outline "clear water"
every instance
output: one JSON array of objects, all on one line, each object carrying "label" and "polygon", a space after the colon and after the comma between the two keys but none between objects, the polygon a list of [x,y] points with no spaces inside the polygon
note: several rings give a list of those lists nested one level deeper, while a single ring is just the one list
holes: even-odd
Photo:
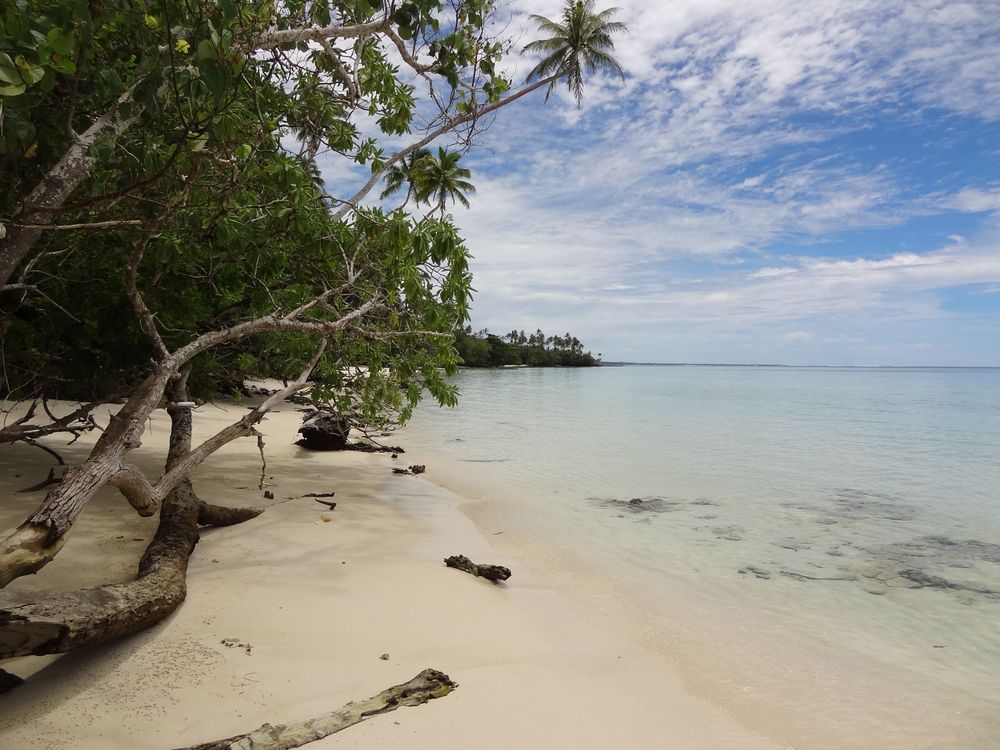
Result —
[{"label": "clear water", "polygon": [[452,411],[424,405],[402,435],[404,444],[464,471],[486,502],[472,512],[485,531],[504,531],[494,541],[541,563],[567,587],[627,615],[636,634],[681,667],[691,688],[717,702],[750,726],[793,748],[1000,748],[1000,369],[897,369],[631,366],[584,369],[465,371],[458,376],[462,403]]}]

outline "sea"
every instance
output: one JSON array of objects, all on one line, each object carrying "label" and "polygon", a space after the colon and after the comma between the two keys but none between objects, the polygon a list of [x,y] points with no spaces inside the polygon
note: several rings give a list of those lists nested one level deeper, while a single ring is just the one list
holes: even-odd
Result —
[{"label": "sea", "polygon": [[400,436],[431,463],[427,477],[448,476],[470,500],[465,509],[497,548],[522,556],[569,594],[608,614],[635,639],[678,668],[688,688],[785,747],[811,749],[1000,749],[1000,368],[808,368],[757,366],[623,366],[586,368],[462,370],[454,380],[462,393],[455,409],[424,402]]}]

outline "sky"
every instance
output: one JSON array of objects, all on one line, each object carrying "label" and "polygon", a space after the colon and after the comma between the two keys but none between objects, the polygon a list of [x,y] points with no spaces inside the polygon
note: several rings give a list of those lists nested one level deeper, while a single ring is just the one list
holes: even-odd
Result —
[{"label": "sky", "polygon": [[[615,55],[626,71],[626,79],[590,78],[579,110],[566,91],[529,96],[501,111],[465,161],[477,190],[470,209],[452,209],[472,254],[476,292],[471,323],[476,328],[572,333],[606,360],[824,365],[1000,366],[1000,0],[618,0],[629,33],[617,38]],[[559,18],[559,0],[511,0],[508,30],[525,43],[534,37],[527,13]],[[533,62],[515,52],[506,65],[519,83]]]}]

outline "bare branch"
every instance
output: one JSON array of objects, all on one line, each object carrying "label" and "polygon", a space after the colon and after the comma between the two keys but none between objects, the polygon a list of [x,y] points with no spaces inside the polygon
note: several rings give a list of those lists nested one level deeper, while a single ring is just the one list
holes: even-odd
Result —
[{"label": "bare branch", "polygon": [[149,481],[138,467],[123,462],[119,471],[107,479],[109,484],[119,489],[139,515],[145,517],[151,516],[159,509],[161,501],[166,493],[160,493]]},{"label": "bare branch", "polygon": [[391,18],[387,17],[377,21],[349,26],[304,27],[280,30],[271,30],[263,34],[251,45],[253,49],[260,50],[270,49],[278,46],[306,41],[320,42],[331,39],[357,38],[368,34],[386,31],[390,27]]},{"label": "bare branch", "polygon": [[402,59],[416,72],[421,75],[437,70],[440,67],[437,61],[426,64],[422,64],[412,56],[406,48],[405,43],[399,35],[390,28],[385,29],[385,34],[393,43],[396,47]]},{"label": "bare branch", "polygon": [[144,223],[140,220],[109,220],[103,221],[85,223],[65,224],[47,224],[43,223],[37,224],[14,222],[14,226],[30,229],[36,229],[44,231],[61,230],[98,229],[112,228],[130,226],[140,226]]},{"label": "bare branch", "polygon": [[381,302],[377,295],[352,311],[333,321],[295,320],[272,315],[259,318],[224,329],[206,333],[173,353],[170,357],[170,363],[176,367],[190,360],[201,353],[222,344],[230,343],[252,335],[261,333],[284,332],[312,333],[323,335],[338,333],[377,307]]},{"label": "bare branch", "polygon": [[186,203],[198,171],[199,162],[196,160],[185,180],[179,196],[167,205],[146,228],[130,254],[124,275],[126,294],[133,309],[138,317],[143,330],[151,340],[155,350],[157,360],[162,361],[170,355],[159,333],[154,316],[146,304],[138,287],[138,272],[145,250],[153,237],[179,207]]},{"label": "bare branch", "polygon": [[259,406],[250,411],[239,420],[223,429],[184,456],[175,461],[152,489],[155,495],[162,498],[183,481],[188,478],[191,472],[206,459],[223,446],[235,439],[255,434],[254,426],[276,405],[308,385],[308,377],[317,365],[325,350],[327,342],[325,338],[298,378],[287,386],[273,394]]}]

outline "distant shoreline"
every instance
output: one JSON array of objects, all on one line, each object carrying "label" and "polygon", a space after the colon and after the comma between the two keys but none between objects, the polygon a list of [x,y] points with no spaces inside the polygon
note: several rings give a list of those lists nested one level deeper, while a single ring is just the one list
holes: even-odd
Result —
[{"label": "distant shoreline", "polygon": [[985,365],[972,366],[966,365],[832,365],[828,364],[820,365],[802,365],[771,363],[705,363],[602,361],[597,366],[606,367],[641,366],[646,367],[681,367],[758,368],[811,369],[844,369],[877,370],[881,369],[894,370],[951,370],[955,369],[970,370],[1000,370],[1000,365],[989,366]]}]

